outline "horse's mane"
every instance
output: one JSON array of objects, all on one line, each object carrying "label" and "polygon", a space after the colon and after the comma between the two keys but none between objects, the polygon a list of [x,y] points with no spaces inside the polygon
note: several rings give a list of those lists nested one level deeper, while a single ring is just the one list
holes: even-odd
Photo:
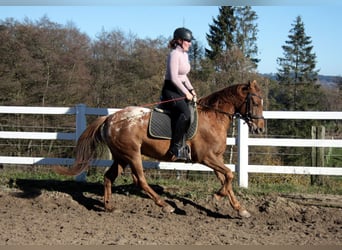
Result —
[{"label": "horse's mane", "polygon": [[219,109],[221,105],[229,102],[232,103],[236,100],[238,87],[246,84],[235,84],[237,85],[232,85],[217,91],[207,96],[203,97],[198,100],[198,103],[203,111],[207,111],[211,109]]}]

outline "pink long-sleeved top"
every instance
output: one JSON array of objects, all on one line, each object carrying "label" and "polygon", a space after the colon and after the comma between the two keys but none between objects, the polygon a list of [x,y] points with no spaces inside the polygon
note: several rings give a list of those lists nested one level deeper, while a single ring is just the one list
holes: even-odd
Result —
[{"label": "pink long-sleeved top", "polygon": [[193,89],[193,87],[187,76],[187,75],[190,71],[190,65],[188,55],[180,46],[177,46],[176,48],[171,51],[168,57],[167,61],[167,65],[165,77],[166,80],[171,80],[181,92],[185,94],[189,92],[189,90]]}]

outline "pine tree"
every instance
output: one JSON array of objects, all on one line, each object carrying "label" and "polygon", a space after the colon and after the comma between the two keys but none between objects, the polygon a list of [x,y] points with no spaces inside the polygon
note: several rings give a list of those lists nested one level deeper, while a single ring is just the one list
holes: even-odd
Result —
[{"label": "pine tree", "polygon": [[229,6],[223,6],[219,8],[219,14],[215,20],[213,17],[213,24],[208,26],[210,27],[209,34],[207,34],[207,38],[208,44],[211,49],[206,49],[206,56],[212,60],[213,60],[224,51],[232,49],[234,42],[234,35],[236,31],[236,19],[234,13],[235,7]]},{"label": "pine tree", "polygon": [[254,22],[256,21],[258,17],[255,11],[251,10],[251,6],[243,6],[241,7],[237,7],[236,10],[237,26],[236,43],[246,58],[250,59],[254,64],[254,68],[257,68],[257,63],[261,60],[256,57],[258,53],[258,48],[256,43],[257,39],[257,33],[258,31],[257,26]]},{"label": "pine tree", "polygon": [[284,100],[277,100],[283,102],[285,110],[316,110],[319,106],[319,98],[317,98],[317,92],[320,86],[317,84],[318,76],[318,70],[315,70],[316,64],[316,55],[312,52],[313,48],[311,38],[305,34],[304,23],[299,15],[294,22],[293,27],[290,31],[289,40],[285,42],[287,44],[282,46],[284,53],[284,58],[278,58],[278,63],[280,66],[277,76],[280,86],[283,86],[284,92],[282,95]]},{"label": "pine tree", "polygon": [[254,73],[257,66],[258,59],[256,58],[257,52],[256,37],[257,31],[257,27],[254,21],[258,18],[255,12],[251,10],[251,7],[243,7],[221,6],[219,9],[219,14],[216,19],[213,19],[213,24],[209,26],[209,34],[207,34],[207,40],[210,48],[206,50],[206,56],[211,62],[215,71],[216,71],[215,80],[216,84],[222,84],[222,82],[234,84],[233,83],[244,81],[252,76],[249,75]]},{"label": "pine tree", "polygon": [[[318,70],[315,70],[316,66],[316,56],[313,52],[311,37],[306,35],[303,21],[299,15],[290,29],[288,39],[282,47],[283,51],[283,57],[276,59],[280,67],[277,74],[278,85],[273,92],[273,97],[278,104],[279,110],[299,111],[320,110],[320,104],[323,97],[323,92],[319,89],[318,78]],[[271,134],[291,136],[299,138],[311,138],[311,129],[312,125],[316,125],[317,121],[305,120],[289,120],[287,121],[273,121],[268,123],[268,129]],[[279,150],[286,165],[307,165],[311,164],[311,148],[285,148]]]}]

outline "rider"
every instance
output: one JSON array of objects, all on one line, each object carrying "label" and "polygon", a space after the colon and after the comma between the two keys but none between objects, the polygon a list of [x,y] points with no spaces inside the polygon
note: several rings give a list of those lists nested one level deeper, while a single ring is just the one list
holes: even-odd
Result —
[{"label": "rider", "polygon": [[187,76],[190,70],[190,65],[188,57],[188,52],[191,45],[191,41],[194,39],[190,30],[186,28],[178,28],[174,31],[173,38],[169,43],[170,52],[167,59],[167,64],[164,84],[162,90],[161,100],[165,101],[166,108],[170,110],[171,114],[172,128],[172,138],[170,147],[168,153],[170,156],[172,161],[182,160],[183,161],[189,160],[189,154],[186,149],[185,138],[185,134],[190,124],[190,112],[188,104],[196,95],[196,93],[192,85]]}]

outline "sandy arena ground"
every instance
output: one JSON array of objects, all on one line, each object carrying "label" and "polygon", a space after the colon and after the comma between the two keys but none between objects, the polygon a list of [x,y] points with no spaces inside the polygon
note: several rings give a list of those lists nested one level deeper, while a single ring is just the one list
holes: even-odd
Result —
[{"label": "sandy arena ground", "polygon": [[211,197],[199,200],[178,196],[166,187],[152,186],[177,210],[172,214],[166,214],[141,192],[131,185],[118,186],[113,188],[113,196],[117,209],[112,213],[104,212],[102,201],[103,187],[99,184],[73,184],[68,182],[44,180],[40,181],[26,180],[17,180],[16,188],[0,187],[0,245],[135,245],[167,245],[171,244],[192,245],[229,245],[234,244],[265,245],[342,245],[342,196],[324,195],[274,195],[254,196],[242,194],[237,194],[239,199],[251,213],[252,217],[248,219],[242,219],[238,217],[236,212],[232,210],[227,199],[217,202],[213,201]]}]

